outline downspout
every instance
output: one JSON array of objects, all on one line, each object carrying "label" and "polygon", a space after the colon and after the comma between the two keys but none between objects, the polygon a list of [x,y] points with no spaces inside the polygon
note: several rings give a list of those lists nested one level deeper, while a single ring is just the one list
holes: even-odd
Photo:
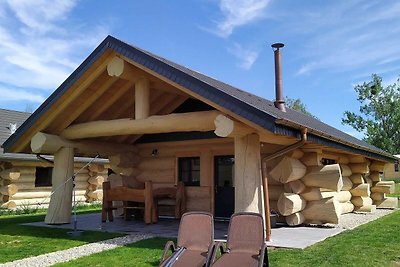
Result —
[{"label": "downspout", "polygon": [[264,194],[263,195],[264,204],[265,208],[264,212],[266,225],[266,240],[270,242],[271,233],[270,210],[269,196],[268,185],[268,181],[266,167],[266,163],[271,160],[283,155],[304,145],[306,143],[307,139],[307,128],[302,128],[301,131],[301,140],[283,149],[265,157],[261,159],[262,171],[262,177],[263,177],[262,181]]}]

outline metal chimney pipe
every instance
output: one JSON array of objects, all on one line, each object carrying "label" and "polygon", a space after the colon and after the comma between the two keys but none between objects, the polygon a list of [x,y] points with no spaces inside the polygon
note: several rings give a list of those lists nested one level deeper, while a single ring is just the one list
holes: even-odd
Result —
[{"label": "metal chimney pipe", "polygon": [[284,112],[286,112],[285,106],[285,102],[283,97],[282,82],[282,76],[281,57],[280,48],[284,47],[284,43],[275,43],[270,46],[274,49],[275,73],[275,83],[276,95],[276,99],[274,103],[275,107]]}]

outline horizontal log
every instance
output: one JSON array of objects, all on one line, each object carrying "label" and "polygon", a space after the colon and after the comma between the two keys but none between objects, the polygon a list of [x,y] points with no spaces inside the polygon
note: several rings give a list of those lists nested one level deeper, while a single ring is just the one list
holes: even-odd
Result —
[{"label": "horizontal log", "polygon": [[32,184],[30,183],[34,184],[35,182],[35,175],[31,174],[22,174],[17,180],[13,180],[10,182],[15,183],[27,183]]},{"label": "horizontal log", "polygon": [[[50,203],[50,199],[36,198],[31,198],[33,199],[29,199],[11,200],[18,206],[16,207],[25,206],[31,206],[34,208],[47,208],[49,203]],[[76,196],[76,202],[85,202],[86,200],[86,196],[84,195],[78,195],[80,196]]]},{"label": "horizontal log", "polygon": [[307,166],[321,166],[322,164],[322,155],[321,153],[313,152],[307,152],[309,153],[304,153],[303,157],[300,159],[303,164]]},{"label": "horizontal log", "polygon": [[365,182],[366,183],[370,185],[370,187],[371,189],[374,184],[374,183],[368,176],[364,178]]},{"label": "horizontal log", "polygon": [[141,172],[140,174],[136,176],[136,177],[139,182],[152,181],[156,183],[174,183],[175,181],[175,169],[172,169],[168,170],[149,170]]},{"label": "horizontal log", "polygon": [[88,173],[78,173],[80,174],[76,174],[75,179],[76,182],[87,182],[90,177]]},{"label": "horizontal log", "polygon": [[304,192],[300,194],[306,201],[317,201],[326,198],[333,197],[337,196],[338,192],[334,191],[324,191],[320,188],[316,188],[310,187],[311,188],[307,188]]},{"label": "horizontal log", "polygon": [[15,180],[19,179],[19,178],[21,174],[19,170],[20,169],[14,168],[10,168],[12,169],[7,169],[0,171],[0,176],[2,179],[9,180]]},{"label": "horizontal log", "polygon": [[358,174],[353,174],[349,177],[353,184],[358,185],[356,184],[361,184],[365,183],[365,181],[363,175],[364,174],[356,173]]},{"label": "horizontal log", "polygon": [[312,201],[308,202],[305,208],[302,212],[307,222],[317,222],[326,223],[339,224],[339,217],[341,212],[341,208],[338,201],[333,197],[330,198],[326,198],[316,201]]},{"label": "horizontal log", "polygon": [[307,186],[314,187],[318,187],[330,189],[336,191],[340,191],[343,186],[343,182],[340,168],[339,164],[331,164],[331,165],[308,167],[306,175],[302,179],[303,183]]},{"label": "horizontal log", "polygon": [[395,182],[393,181],[379,181],[381,182],[377,182],[371,189],[371,192],[385,193],[389,194],[393,194],[395,191]]},{"label": "horizontal log", "polygon": [[[41,191],[34,190],[30,191],[18,192],[11,197],[10,196],[10,200],[33,199],[31,198],[46,198],[50,197],[51,191],[52,190],[46,191]],[[84,195],[86,194],[86,190],[74,190],[76,191],[76,195]]]},{"label": "horizontal log", "polygon": [[378,182],[382,180],[383,180],[383,174],[380,173],[376,171],[373,171],[373,173],[372,171],[368,177],[374,182]]},{"label": "horizontal log", "polygon": [[344,176],[342,177],[343,183],[342,191],[347,191],[353,188],[353,184],[349,177]]},{"label": "horizontal log", "polygon": [[72,125],[62,131],[61,136],[68,139],[80,139],[84,138],[108,136],[127,135],[152,134],[159,133],[182,132],[200,131],[201,132],[215,130],[214,119],[221,113],[217,111],[199,111],[201,112],[179,113],[174,113],[167,115],[157,115],[151,116],[145,119],[133,120],[135,119],[120,119],[105,121],[95,121]]},{"label": "horizontal log", "polygon": [[353,197],[354,196],[358,196],[369,197],[370,195],[370,188],[369,184],[358,184],[360,185],[355,185],[350,191]]},{"label": "horizontal log", "polygon": [[123,153],[109,156],[110,164],[120,167],[131,167],[138,166],[136,165],[140,162],[140,158],[137,152],[131,152],[129,153]]},{"label": "horizontal log", "polygon": [[349,192],[351,191],[340,191],[340,193],[339,191],[335,197],[340,203],[350,202],[349,201],[351,200],[352,196],[353,195]]},{"label": "horizontal log", "polygon": [[370,198],[374,201],[380,201],[384,199],[385,197],[385,193],[373,192],[372,192],[370,197],[372,197]]},{"label": "horizontal log", "polygon": [[342,176],[344,176],[348,177],[352,175],[352,172],[349,166],[345,164],[340,164],[339,163],[340,167],[341,170]]},{"label": "horizontal log", "polygon": [[102,176],[97,176],[95,177],[91,177],[88,179],[88,183],[91,184],[98,186],[102,185],[102,184],[105,180],[106,179]]},{"label": "horizontal log", "polygon": [[92,199],[96,199],[99,200],[103,199],[103,190],[97,190],[95,191],[86,192],[88,193],[86,195]]},{"label": "horizontal log", "polygon": [[29,183],[22,182],[22,183],[20,182],[16,182],[12,184],[15,184],[17,186],[18,190],[31,190],[36,188],[34,181],[33,181]]},{"label": "horizontal log", "polygon": [[306,168],[299,160],[287,157],[283,157],[280,161],[269,173],[270,176],[277,181],[278,181],[282,183],[286,183],[297,180],[304,176],[305,172],[306,172]]},{"label": "horizontal log", "polygon": [[344,214],[353,212],[353,211],[355,207],[351,202],[345,202],[343,203],[339,203],[341,214]]},{"label": "horizontal log", "polygon": [[140,170],[136,168],[122,168],[115,166],[111,165],[110,168],[113,171],[117,174],[123,175],[126,176],[138,176],[136,175],[140,174]]},{"label": "horizontal log", "polygon": [[271,200],[275,200],[277,201],[281,195],[282,194],[284,193],[284,187],[281,185],[269,185],[268,187],[269,195],[269,199]]},{"label": "horizontal log", "polygon": [[6,185],[0,186],[0,193],[3,195],[7,195],[11,196],[18,192],[18,187],[14,184],[8,184],[10,185]]},{"label": "horizontal log", "polygon": [[376,205],[364,205],[366,206],[356,207],[355,206],[354,212],[359,213],[374,213],[376,210]]},{"label": "horizontal log", "polygon": [[304,184],[301,180],[296,180],[288,183],[284,184],[284,188],[285,192],[290,193],[300,194],[304,192],[306,190],[306,186]]},{"label": "horizontal log", "polygon": [[290,157],[296,159],[300,159],[304,156],[304,152],[300,149],[297,149],[293,150],[285,154],[285,156]]},{"label": "horizontal log", "polygon": [[398,207],[398,198],[396,197],[386,197],[383,199],[378,201],[374,201],[374,205],[376,205],[376,208],[380,208],[379,209],[383,208],[387,208],[394,209]]},{"label": "horizontal log", "polygon": [[0,204],[0,208],[9,209],[15,209],[17,206],[14,201],[7,201],[7,202]]},{"label": "horizontal log", "polygon": [[279,198],[277,204],[279,213],[283,215],[284,216],[288,216],[292,214],[300,211],[304,209],[306,205],[306,203],[305,199],[300,196],[301,195],[290,193],[283,193]]},{"label": "horizontal log", "polygon": [[366,158],[363,156],[355,155],[351,155],[353,156],[349,156],[349,159],[350,163],[364,163],[368,162],[367,158]]},{"label": "horizontal log", "polygon": [[138,164],[138,168],[141,170],[160,170],[171,169],[175,167],[175,163],[176,161],[175,157],[153,157],[149,158],[142,158],[142,161]]},{"label": "horizontal log", "polygon": [[305,220],[305,218],[301,212],[297,212],[297,213],[292,214],[286,217],[285,216],[286,223],[290,226],[297,226],[303,224]]},{"label": "horizontal log", "polygon": [[100,164],[96,164],[92,163],[88,166],[88,170],[91,172],[93,172],[100,173],[105,171],[105,169],[104,165]]},{"label": "horizontal log", "polygon": [[257,132],[255,130],[240,122],[230,118],[225,115],[221,114],[220,114],[218,115],[217,115],[214,121],[215,126],[215,130],[214,132],[217,136],[222,137],[243,137],[249,134]]},{"label": "horizontal log", "polygon": [[351,202],[354,206],[359,207],[363,206],[372,205],[373,203],[372,199],[370,197],[366,197],[356,196],[354,197],[352,197]]},{"label": "horizontal log", "polygon": [[385,167],[386,162],[377,161],[373,161],[369,167],[370,169],[370,171],[383,172]]},{"label": "horizontal log", "polygon": [[369,169],[369,162],[365,162],[363,163],[353,163],[349,164],[350,170],[351,168],[352,173],[355,173],[368,174],[370,170]]},{"label": "horizontal log", "polygon": [[53,154],[58,151],[62,147],[68,147],[76,149],[79,152],[89,154],[95,154],[99,153],[107,155],[113,153],[118,153],[132,151],[136,151],[136,147],[132,145],[123,144],[107,143],[91,141],[71,141],[59,136],[39,132],[33,136],[31,140],[31,149],[33,153],[48,153]]}]

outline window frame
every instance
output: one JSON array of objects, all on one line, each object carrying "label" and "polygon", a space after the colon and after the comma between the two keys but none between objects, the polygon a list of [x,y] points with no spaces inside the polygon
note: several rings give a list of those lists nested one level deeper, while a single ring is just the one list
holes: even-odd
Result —
[{"label": "window frame", "polygon": [[[200,186],[201,174],[201,160],[200,156],[191,156],[187,157],[178,157],[177,161],[178,169],[178,182],[182,181],[183,182],[185,186]],[[193,165],[192,163],[188,165],[190,168],[190,170],[184,172],[192,173],[188,176],[188,181],[184,181],[182,173],[183,173],[183,166],[182,161],[184,161],[185,160],[198,160],[198,171],[197,169],[193,169]],[[194,180],[193,172],[197,172],[198,174],[198,181]]]},{"label": "window frame", "polygon": [[[35,178],[34,185],[35,183],[35,188],[50,187],[52,187],[52,177],[53,167],[36,167],[35,174]],[[45,174],[46,176],[47,177],[43,178]],[[39,173],[40,171],[40,175]]]}]

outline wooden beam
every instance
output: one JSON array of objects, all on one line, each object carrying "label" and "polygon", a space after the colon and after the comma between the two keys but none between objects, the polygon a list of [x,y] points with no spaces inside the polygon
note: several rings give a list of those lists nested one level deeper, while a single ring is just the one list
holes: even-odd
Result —
[{"label": "wooden beam", "polygon": [[107,67],[107,71],[108,75],[112,77],[114,76],[122,79],[129,80],[133,81],[137,79],[139,72],[135,69],[136,68],[121,58],[116,56],[115,56],[108,62]]},{"label": "wooden beam", "polygon": [[263,202],[261,166],[260,145],[259,136],[256,134],[251,134],[244,137],[235,137],[234,141],[235,153],[235,178],[234,182],[235,186],[235,212],[240,212],[247,211],[259,213],[264,217]]},{"label": "wooden beam", "polygon": [[80,115],[94,103],[99,99],[99,97],[117,81],[117,78],[113,77],[110,77],[110,78],[92,93],[91,96],[85,99],[83,104],[80,105],[71,112],[68,113],[68,116],[65,116],[63,122],[57,127],[59,131],[55,131],[57,132],[62,130],[68,126]]},{"label": "wooden beam", "polygon": [[69,139],[78,139],[94,137],[139,134],[161,133],[176,132],[201,131],[209,131],[215,129],[214,121],[216,116],[220,114],[218,111],[203,111],[201,112],[181,113],[158,116],[152,116],[146,119],[137,120],[127,119],[121,119],[106,121],[97,121],[73,125],[65,129],[61,134],[62,137]]},{"label": "wooden beam", "polygon": [[[33,127],[26,132],[23,137],[25,142],[18,142],[12,149],[13,152],[21,152],[28,145],[31,138],[36,132],[46,128],[57,116],[61,114],[68,105],[72,102],[89,86],[104,72],[107,64],[107,59],[111,53],[106,53],[103,59],[105,61],[100,61],[99,63],[94,65],[92,69],[88,71],[70,88],[66,94],[62,97],[43,115],[41,117],[39,122],[35,123],[35,127]],[[19,139],[22,140],[22,138]]]},{"label": "wooden beam", "polygon": [[101,105],[94,110],[86,120],[87,121],[91,121],[96,119],[109,109],[112,104],[113,104],[121,97],[130,89],[134,86],[132,82],[127,82],[127,83],[122,86],[122,87],[115,90],[113,90],[113,92],[109,98]]},{"label": "wooden beam", "polygon": [[49,207],[45,219],[45,224],[62,224],[71,223],[72,195],[72,180],[68,181],[74,173],[74,148],[62,148],[54,154],[54,167],[52,177],[52,191],[55,191],[51,196]]},{"label": "wooden beam", "polygon": [[214,122],[216,127],[215,134],[220,137],[242,137],[255,132],[257,131],[253,129],[240,122],[231,119],[226,116],[226,115],[221,114],[216,117],[216,118]]},{"label": "wooden beam", "polygon": [[58,136],[39,132],[32,138],[31,143],[31,148],[33,153],[54,153],[63,147],[67,147],[74,148],[79,152],[87,154],[93,154],[100,153],[108,155],[109,154],[127,152],[132,151],[136,151],[136,148],[132,146],[123,144],[124,145],[118,144],[97,142],[91,141],[71,141]]},{"label": "wooden beam", "polygon": [[149,81],[145,78],[140,78],[135,84],[135,119],[144,119],[148,117],[150,113],[150,94]]}]

